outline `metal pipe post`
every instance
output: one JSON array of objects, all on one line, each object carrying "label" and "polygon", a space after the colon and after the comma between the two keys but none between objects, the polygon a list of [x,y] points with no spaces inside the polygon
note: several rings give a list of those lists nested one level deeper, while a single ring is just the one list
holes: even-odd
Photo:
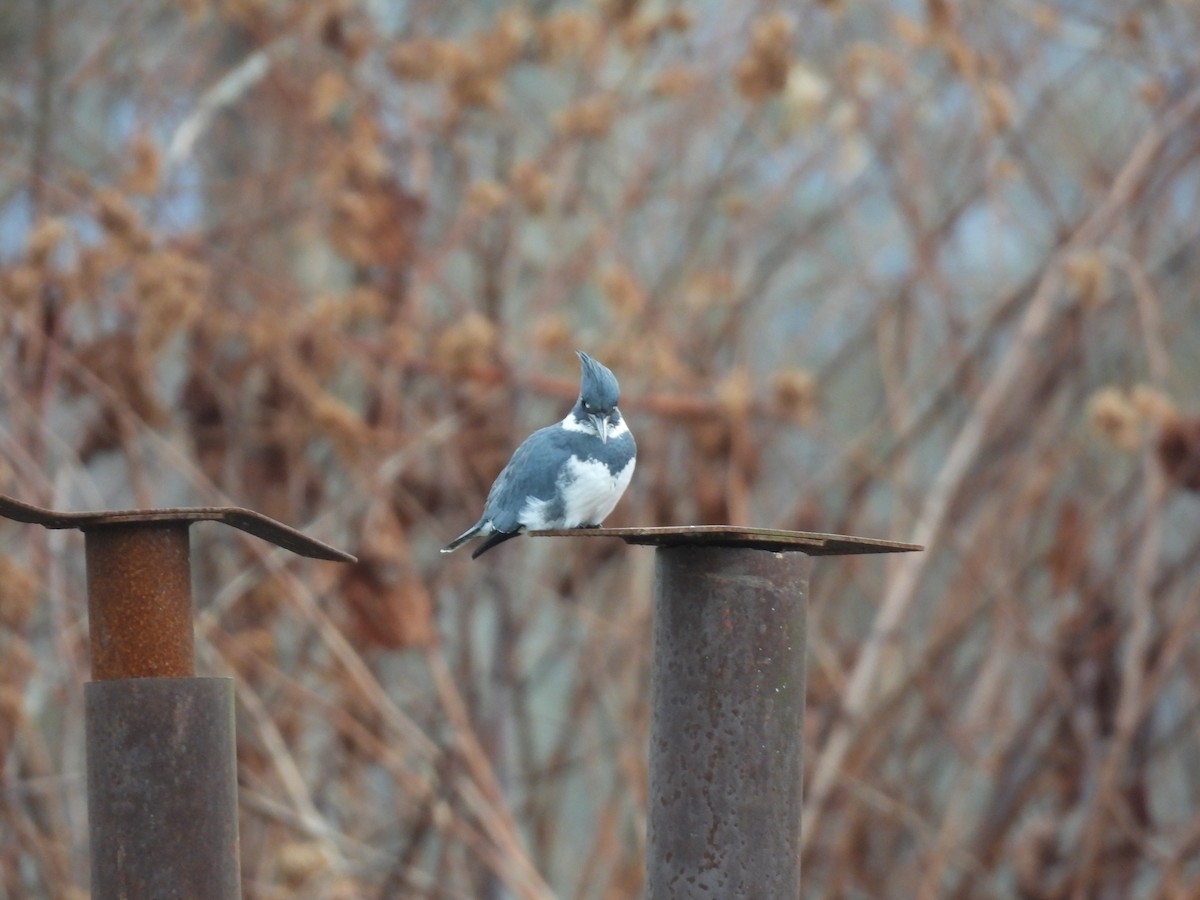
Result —
[{"label": "metal pipe post", "polygon": [[647,865],[647,896],[653,900],[699,897],[794,898],[799,897],[807,586],[811,562],[807,555],[741,547],[703,546],[661,546],[656,553]]},{"label": "metal pipe post", "polygon": [[188,523],[179,521],[110,525],[84,529],[93,681],[84,686],[92,895],[97,898],[172,898],[204,900],[234,900],[241,897],[237,802],[233,679],[195,677]]},{"label": "metal pipe post", "polygon": [[534,536],[610,538],[657,547],[648,796],[647,896],[652,900],[688,900],[692,898],[794,898],[799,897],[807,588],[812,557],[921,551],[915,544],[834,534],[711,524],[707,525],[531,531]]},{"label": "metal pipe post", "polygon": [[154,678],[94,681],[85,685],[88,797],[92,896],[98,900],[169,900],[234,900],[241,898],[233,679],[214,677]]},{"label": "metal pipe post", "polygon": [[253,511],[229,507],[70,513],[45,509],[0,495],[0,516],[49,528],[78,528],[85,532],[93,680],[85,686],[89,824],[93,897],[102,900],[235,900],[241,896],[238,827],[233,679],[195,677],[190,571],[189,526],[196,521],[220,521],[307,557],[354,562],[354,557]]}]

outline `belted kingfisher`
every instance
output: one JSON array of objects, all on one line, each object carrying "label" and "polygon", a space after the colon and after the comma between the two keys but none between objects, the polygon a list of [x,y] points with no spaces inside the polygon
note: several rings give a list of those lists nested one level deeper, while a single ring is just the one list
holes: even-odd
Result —
[{"label": "belted kingfisher", "polygon": [[610,369],[578,350],[582,368],[580,394],[573,408],[561,422],[536,431],[519,446],[491,487],[480,520],[440,551],[447,554],[475,537],[487,538],[472,554],[472,559],[526,530],[598,527],[614,508],[630,482],[636,463],[636,443],[618,408],[619,384]]}]

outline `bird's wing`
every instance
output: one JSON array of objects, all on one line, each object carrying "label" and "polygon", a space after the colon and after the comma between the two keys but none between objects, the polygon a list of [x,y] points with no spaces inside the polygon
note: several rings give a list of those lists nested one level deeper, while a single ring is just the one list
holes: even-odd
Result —
[{"label": "bird's wing", "polygon": [[492,486],[485,505],[485,516],[497,531],[512,532],[522,526],[518,518],[529,497],[550,503],[555,500],[557,478],[567,455],[561,440],[561,429],[556,425],[541,429],[530,436],[519,446]]}]

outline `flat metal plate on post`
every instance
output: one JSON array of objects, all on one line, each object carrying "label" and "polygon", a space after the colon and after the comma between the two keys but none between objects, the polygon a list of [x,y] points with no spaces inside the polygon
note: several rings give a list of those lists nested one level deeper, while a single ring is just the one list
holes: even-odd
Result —
[{"label": "flat metal plate on post", "polygon": [[253,535],[304,557],[344,562],[356,562],[354,556],[260,513],[237,507],[213,507],[171,508],[74,513],[55,511],[27,504],[0,494],[0,517],[54,529],[77,529],[85,531],[116,525],[191,523],[205,521],[219,522]]},{"label": "flat metal plate on post", "polygon": [[915,544],[843,535],[726,525],[676,526],[632,528],[588,528],[530,531],[528,536],[539,537],[563,536],[574,537],[603,537],[620,538],[631,545],[676,546],[687,545],[737,547],[785,552],[801,552],[814,556],[871,554],[920,551],[923,547]]}]

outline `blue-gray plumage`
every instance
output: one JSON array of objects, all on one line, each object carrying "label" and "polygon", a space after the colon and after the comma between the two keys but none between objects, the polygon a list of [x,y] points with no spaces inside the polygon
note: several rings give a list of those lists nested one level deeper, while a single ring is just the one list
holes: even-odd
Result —
[{"label": "blue-gray plumage", "polygon": [[472,553],[473,558],[526,530],[537,530],[599,526],[616,505],[631,480],[636,460],[636,443],[617,407],[620,387],[610,370],[580,351],[582,368],[580,394],[573,408],[561,422],[538,430],[519,446],[491,486],[480,521],[441,550],[447,554],[473,538],[484,537],[484,542]]}]

